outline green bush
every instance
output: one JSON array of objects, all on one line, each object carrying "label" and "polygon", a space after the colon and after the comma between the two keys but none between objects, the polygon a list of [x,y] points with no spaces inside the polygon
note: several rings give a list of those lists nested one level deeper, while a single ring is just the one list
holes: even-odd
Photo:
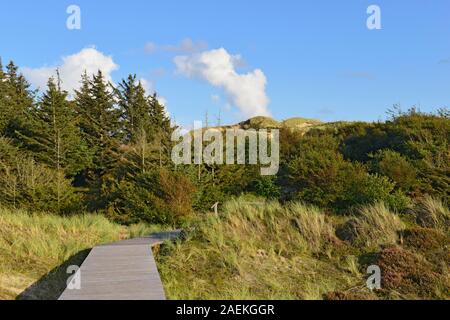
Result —
[{"label": "green bush", "polygon": [[177,173],[162,169],[150,172],[139,174],[132,180],[125,180],[119,183],[115,193],[117,197],[111,203],[107,210],[109,216],[116,220],[127,224],[136,223],[141,221],[156,224],[166,224],[175,225],[181,223],[193,213],[192,206],[192,195],[194,192],[194,188],[188,179]]},{"label": "green bush", "polygon": [[[329,207],[339,211],[343,211],[357,205],[374,203],[380,201],[387,203],[392,208],[396,210],[402,210],[409,206],[409,198],[400,190],[395,190],[395,183],[385,176],[377,174],[369,174],[365,166],[362,163],[346,161],[343,157],[336,149],[330,148],[323,148],[323,142],[316,145],[312,144],[309,148],[305,148],[301,154],[290,163],[289,170],[289,178],[292,190],[297,190],[293,197],[294,199],[308,202],[324,207]],[[309,139],[310,142],[315,140]],[[328,146],[332,146],[331,142]]]},{"label": "green bush", "polygon": [[249,190],[258,196],[260,196],[269,199],[276,199],[280,197],[280,189],[275,183],[275,179],[274,177],[266,176],[260,176],[260,177],[252,181],[250,184]]},{"label": "green bush", "polygon": [[81,196],[72,185],[70,180],[65,178],[63,173],[49,168],[43,164],[37,163],[31,158],[20,154],[16,159],[13,165],[0,161],[0,204],[13,208],[21,208],[33,211],[45,211],[53,213],[71,213],[83,209]]},{"label": "green bush", "polygon": [[295,158],[288,164],[287,186],[292,200],[299,200],[323,207],[329,206],[335,203],[340,194],[343,192],[345,183],[343,176],[352,169],[352,164],[344,160],[342,155],[337,150],[338,146],[336,141],[330,136],[319,137],[313,136],[303,138],[298,148],[299,152]]},{"label": "green bush", "polygon": [[396,183],[396,185],[407,191],[411,189],[415,185],[416,181],[416,170],[412,164],[403,156],[397,152],[390,150],[382,150],[373,156],[373,162],[372,166],[374,171],[382,175],[386,176]]}]

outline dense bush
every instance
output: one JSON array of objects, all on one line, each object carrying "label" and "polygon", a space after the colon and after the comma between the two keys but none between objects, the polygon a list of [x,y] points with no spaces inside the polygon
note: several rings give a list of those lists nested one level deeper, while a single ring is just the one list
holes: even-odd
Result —
[{"label": "dense bush", "polygon": [[147,173],[138,174],[133,180],[129,181],[125,180],[119,183],[115,192],[116,197],[108,208],[108,214],[114,219],[126,224],[142,221],[150,223],[169,224],[173,225],[180,224],[192,214],[192,195],[194,192],[194,187],[184,176],[164,169],[160,169]]},{"label": "dense bush", "polygon": [[[450,123],[448,112],[441,111],[436,114],[428,114],[419,112],[413,108],[407,112],[395,114],[392,120],[384,123],[367,124],[359,123],[345,127],[336,135],[342,140],[341,149],[346,159],[365,162],[370,161],[372,155],[378,154],[383,150],[386,164],[395,162],[401,156],[398,164],[390,168],[381,169],[401,186],[408,188],[413,182],[415,195],[428,194],[448,200],[450,187],[449,165],[450,159],[449,149],[450,131]],[[407,176],[401,177],[395,173],[400,171]],[[412,181],[414,170],[417,177],[416,182]],[[396,181],[396,177],[401,179]]]},{"label": "dense bush", "polygon": [[395,185],[406,191],[412,189],[416,183],[416,170],[412,164],[403,156],[397,152],[390,150],[381,150],[373,156],[373,162],[372,167],[374,171],[389,178],[397,184]]},{"label": "dense bush", "polygon": [[258,196],[260,196],[269,199],[276,199],[280,197],[280,188],[276,184],[275,178],[271,177],[263,176],[252,181],[249,185],[249,190]]},{"label": "dense bush", "polygon": [[401,190],[395,190],[395,184],[388,177],[377,174],[369,174],[365,166],[361,163],[348,161],[339,153],[337,141],[328,136],[306,137],[301,144],[301,152],[289,165],[289,182],[293,191],[291,197],[296,200],[301,200],[324,207],[330,207],[341,211],[357,205],[374,203],[378,201],[386,202],[395,209],[401,210],[408,206],[409,200]]},{"label": "dense bush", "polygon": [[65,177],[63,173],[52,169],[43,164],[36,162],[32,157],[22,153],[5,142],[0,140],[0,148],[10,150],[7,154],[0,158],[0,203],[7,207],[16,208],[20,207],[32,211],[46,211],[56,213],[69,213],[76,212],[82,209],[82,201],[80,195],[72,185],[70,180]]}]

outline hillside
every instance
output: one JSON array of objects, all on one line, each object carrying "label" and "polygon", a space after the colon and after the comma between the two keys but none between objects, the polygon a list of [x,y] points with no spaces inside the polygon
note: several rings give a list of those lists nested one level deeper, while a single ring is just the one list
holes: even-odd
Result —
[{"label": "hillside", "polygon": [[319,120],[299,117],[295,117],[279,121],[269,117],[257,116],[235,124],[209,127],[221,130],[232,129],[242,129],[246,130],[251,129],[287,129],[294,133],[304,134],[312,129],[324,130],[329,129],[336,129],[350,125],[354,122],[341,121],[335,122],[323,122]]},{"label": "hillside", "polygon": [[[345,217],[327,214],[316,207],[295,203],[281,205],[277,202],[248,197],[229,201],[220,208],[218,218],[211,213],[199,219],[186,235],[184,240],[174,244],[169,244],[161,250],[158,257],[159,267],[168,297],[172,299],[449,299],[448,257],[450,213],[439,201],[428,199],[416,206],[409,216],[400,216],[391,211],[382,203],[361,207],[355,215]],[[381,290],[370,291],[365,284],[369,275],[365,272],[370,264],[381,267]]]}]

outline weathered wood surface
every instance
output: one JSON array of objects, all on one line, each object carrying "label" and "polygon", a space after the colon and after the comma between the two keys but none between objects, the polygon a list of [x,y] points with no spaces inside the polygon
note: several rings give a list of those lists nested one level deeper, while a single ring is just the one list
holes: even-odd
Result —
[{"label": "weathered wood surface", "polygon": [[156,233],[146,237],[125,240],[93,248],[79,269],[81,280],[81,287],[79,290],[75,289],[66,289],[58,300],[165,300],[165,294],[152,252],[151,246],[162,243],[166,240],[176,238],[180,233],[179,229],[178,231]]}]

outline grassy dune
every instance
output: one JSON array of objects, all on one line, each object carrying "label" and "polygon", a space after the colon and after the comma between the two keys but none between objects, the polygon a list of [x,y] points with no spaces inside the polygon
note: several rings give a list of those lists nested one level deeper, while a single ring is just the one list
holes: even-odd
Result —
[{"label": "grassy dune", "polygon": [[[390,211],[381,203],[362,208],[352,216],[347,217],[328,215],[317,208],[297,203],[282,206],[276,202],[252,203],[240,199],[226,203],[218,216],[210,215],[199,220],[182,241],[166,245],[158,255],[159,268],[169,298],[174,299],[384,299],[449,299],[448,258],[449,240],[447,232],[422,225],[417,212],[401,217]],[[382,267],[382,291],[372,292],[366,288],[366,268],[373,263]],[[429,200],[428,205],[432,204],[433,210],[420,209],[432,218],[426,221],[440,221],[439,227],[448,222],[448,209],[436,200]]]},{"label": "grassy dune", "polygon": [[[79,265],[84,259],[88,253],[90,248],[102,243],[106,243],[129,237],[138,236],[152,232],[151,228],[144,225],[137,225],[126,228],[110,222],[105,218],[99,215],[86,214],[69,217],[63,217],[47,214],[35,214],[31,215],[23,211],[15,210],[0,209],[0,299],[56,299],[68,276],[65,271],[68,265]],[[28,288],[34,283],[34,287]]]},{"label": "grassy dune", "polygon": [[[218,218],[212,214],[199,216],[186,231],[182,239],[162,246],[156,256],[159,269],[168,298],[176,299],[450,299],[449,259],[450,255],[450,210],[437,199],[425,198],[407,213],[400,215],[390,211],[383,203],[362,207],[349,216],[327,214],[318,208],[298,203],[282,205],[277,202],[260,199],[239,198],[228,202],[220,208]],[[79,265],[93,246],[129,237],[134,237],[160,230],[161,226],[136,225],[128,227],[116,225],[99,215],[82,215],[63,217],[46,214],[29,214],[23,211],[0,209],[0,299],[56,299],[64,288],[67,277],[66,270],[69,265]],[[367,267],[374,264],[382,268],[382,289],[372,292],[366,288]]]}]

